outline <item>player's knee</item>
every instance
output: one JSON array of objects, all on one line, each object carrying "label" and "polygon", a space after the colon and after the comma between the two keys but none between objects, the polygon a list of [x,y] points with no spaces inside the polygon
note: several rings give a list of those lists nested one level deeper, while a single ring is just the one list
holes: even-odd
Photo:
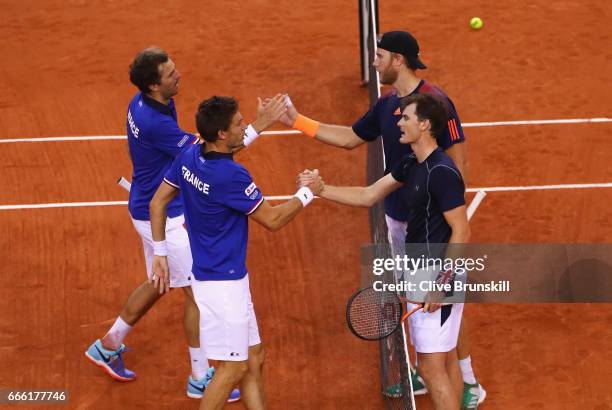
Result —
[{"label": "player's knee", "polygon": [[247,373],[249,369],[248,361],[241,361],[239,362],[233,362],[231,366],[231,370],[228,376],[228,382],[236,384],[242,380],[242,379]]},{"label": "player's knee", "polygon": [[459,362],[458,354],[458,350],[459,349],[455,348],[454,349],[448,352],[447,353],[445,360],[445,366],[447,369],[456,366],[458,366]]},{"label": "player's knee", "polygon": [[214,377],[216,380],[224,385],[235,385],[239,383],[248,372],[248,366],[247,361],[240,361],[236,362],[223,362],[219,367],[215,373]]},{"label": "player's knee", "polygon": [[443,376],[446,372],[445,360],[441,357],[439,361],[438,358],[430,358],[422,360],[419,356],[419,362],[418,367],[419,373],[423,378],[427,384],[434,380]]},{"label": "player's knee", "polygon": [[248,362],[246,361],[237,362],[239,363],[238,369],[237,367],[236,375],[238,378],[238,380],[240,380],[245,376],[248,371]]}]

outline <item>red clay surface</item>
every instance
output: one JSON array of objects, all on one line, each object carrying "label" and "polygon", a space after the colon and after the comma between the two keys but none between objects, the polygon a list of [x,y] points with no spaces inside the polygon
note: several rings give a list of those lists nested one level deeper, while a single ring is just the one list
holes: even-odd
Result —
[{"label": "red clay surface", "polygon": [[[2,2],[0,21],[0,138],[124,134],[126,105],[135,91],[127,79],[127,66],[137,51],[153,43],[168,49],[183,76],[177,103],[181,126],[192,130],[196,103],[213,94],[237,96],[247,119],[253,118],[256,96],[288,91],[300,111],[324,122],[351,124],[367,107],[367,91],[359,86],[357,3],[335,4],[320,0],[308,2],[213,2],[177,1],[163,7],[152,1],[97,2],[73,1]],[[196,409],[199,403],[184,396],[189,359],[181,328],[182,295],[173,291],[140,322],[126,341],[135,350],[126,355],[127,364],[139,374],[137,382],[121,384],[111,380],[82,356],[87,346],[109,328],[130,291],[145,278],[141,247],[124,206],[0,211],[0,255],[5,264],[0,292],[0,387],[70,389],[70,409]],[[592,0],[516,3],[450,1],[430,2],[381,1],[381,30],[404,29],[412,31],[421,42],[422,58],[430,68],[422,75],[443,87],[455,101],[463,122],[538,119],[610,117],[610,6]],[[367,211],[317,201],[284,230],[271,234],[252,223],[248,262],[253,296],[263,339],[267,347],[266,384],[270,409],[382,409],[377,346],[353,338],[344,324],[344,303],[359,283],[359,246],[369,241]],[[472,331],[474,369],[489,395],[482,409],[612,409],[611,377],[612,317],[609,305],[470,305],[465,309]],[[612,182],[610,124],[467,128],[471,187]],[[127,196],[114,183],[117,177],[131,172],[125,141],[0,144],[0,204],[127,200]],[[609,242],[612,235],[611,190],[490,192],[472,221],[474,242]],[[238,156],[267,195],[292,194],[295,175],[305,167],[318,167],[329,183],[358,185],[365,181],[365,147],[349,152],[327,147],[300,136],[265,137]],[[467,23],[474,14],[484,19],[484,30],[472,32]],[[417,398],[418,409],[431,409],[428,397]]]}]

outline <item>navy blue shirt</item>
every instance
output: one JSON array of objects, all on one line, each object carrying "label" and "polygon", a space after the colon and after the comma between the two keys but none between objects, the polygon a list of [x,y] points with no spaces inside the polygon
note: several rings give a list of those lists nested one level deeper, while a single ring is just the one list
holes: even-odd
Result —
[{"label": "navy blue shirt", "polygon": [[[198,141],[194,135],[179,129],[174,101],[171,99],[167,106],[139,92],[130,102],[127,115],[127,136],[130,155],[133,167],[132,182],[129,198],[128,207],[133,219],[149,221],[149,204],[154,194],[161,183],[165,174],[170,167],[174,159],[185,147]],[[183,213],[181,201],[178,197],[168,205],[168,217],[176,217]]]},{"label": "navy blue shirt", "polygon": [[248,171],[241,165],[233,161],[232,154],[214,152],[202,153],[202,146],[198,145],[189,148],[176,159],[164,179],[168,184],[180,189],[184,205],[186,225],[193,258],[192,272],[197,280],[239,280],[247,274],[246,262],[248,235],[248,215],[256,210],[259,205],[264,201],[264,197],[253,181]]},{"label": "navy blue shirt", "polygon": [[[402,158],[413,152],[408,144],[401,144],[399,140],[401,136],[401,132],[397,124],[401,117],[399,100],[396,89],[382,96],[374,106],[351,126],[353,130],[360,138],[370,142],[375,140],[382,135],[385,160],[385,175],[395,168]],[[417,87],[411,94],[429,94],[437,96],[446,102],[448,119],[444,132],[436,138],[439,146],[445,150],[457,143],[464,141],[464,136],[461,124],[453,103],[447,95],[438,87],[425,81],[421,80]],[[401,221],[408,221],[408,211],[401,202],[402,188],[387,196],[384,201],[385,213],[394,219]]]},{"label": "navy blue shirt", "polygon": [[436,148],[422,163],[418,162],[414,153],[405,155],[392,171],[393,178],[404,185],[401,195],[401,203],[409,212],[408,227],[406,239],[406,243],[448,243],[452,231],[442,214],[465,204],[464,194],[465,186],[459,171],[450,157],[441,148]]}]

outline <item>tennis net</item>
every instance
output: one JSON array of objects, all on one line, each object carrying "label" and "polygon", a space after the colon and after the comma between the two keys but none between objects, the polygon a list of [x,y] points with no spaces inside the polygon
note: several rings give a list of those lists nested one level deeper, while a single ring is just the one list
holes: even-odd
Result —
[{"label": "tennis net", "polygon": [[[379,343],[381,370],[381,389],[385,396],[385,402],[387,410],[416,410],[408,365],[408,353],[406,335],[403,324],[397,331]],[[378,0],[359,0],[359,6],[361,69],[362,82],[368,85],[370,105],[374,105],[380,97],[380,83],[378,74],[372,64],[375,57],[378,32]],[[368,184],[373,183],[384,175],[385,163],[382,138],[378,138],[376,141],[368,144],[367,165],[367,176]],[[381,201],[370,209],[369,215],[371,239],[374,244],[388,243],[384,209]],[[386,249],[390,247],[383,246],[375,248]],[[395,278],[388,278],[389,283]],[[386,255],[377,255],[378,258]]]}]

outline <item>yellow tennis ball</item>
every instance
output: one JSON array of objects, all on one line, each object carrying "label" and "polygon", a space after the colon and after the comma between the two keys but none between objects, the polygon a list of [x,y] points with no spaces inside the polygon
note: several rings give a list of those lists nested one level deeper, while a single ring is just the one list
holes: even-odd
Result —
[{"label": "yellow tennis ball", "polygon": [[470,21],[470,27],[475,30],[478,30],[482,28],[483,26],[483,21],[478,17],[473,17]]}]

